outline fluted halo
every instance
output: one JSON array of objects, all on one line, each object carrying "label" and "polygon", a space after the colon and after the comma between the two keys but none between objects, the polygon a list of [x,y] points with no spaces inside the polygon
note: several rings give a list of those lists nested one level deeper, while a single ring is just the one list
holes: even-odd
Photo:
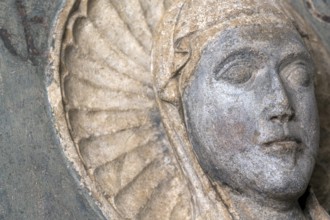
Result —
[{"label": "fluted halo", "polygon": [[[230,26],[249,24],[266,24],[291,25],[290,20],[282,11],[290,6],[282,8],[276,3],[287,2],[283,0],[198,0],[191,1],[173,0],[67,0],[59,14],[52,40],[54,46],[50,52],[49,71],[51,82],[47,89],[54,117],[54,121],[64,154],[79,176],[79,183],[85,186],[99,205],[105,216],[112,219],[231,219],[230,215],[201,169],[191,148],[186,132],[180,107],[180,92],[189,81],[203,48],[216,34]],[[320,105],[321,127],[325,137],[330,137],[330,111],[328,107],[330,90],[329,81],[329,57],[313,32],[299,30],[314,49],[314,55],[317,68],[317,95]],[[323,161],[328,161],[327,147],[330,140],[323,137],[321,146]],[[326,199],[330,193],[329,184],[318,184]],[[297,16],[292,20],[299,22],[304,20]],[[330,176],[326,165],[322,172]],[[150,62],[153,66],[153,75],[150,69]]]}]

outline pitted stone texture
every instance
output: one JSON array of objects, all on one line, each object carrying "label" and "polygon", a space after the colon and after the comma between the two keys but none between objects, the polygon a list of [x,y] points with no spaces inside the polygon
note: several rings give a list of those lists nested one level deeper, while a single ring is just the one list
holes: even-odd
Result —
[{"label": "pitted stone texture", "polygon": [[[181,118],[180,93],[175,68],[181,69],[187,61],[187,55],[194,59],[192,70],[199,61],[199,56],[210,36],[215,36],[219,29],[207,29],[209,23],[212,28],[214,20],[205,21],[201,10],[195,17],[190,14],[182,15],[189,20],[180,24],[180,28],[174,29],[174,36],[178,37],[174,48],[171,41],[152,45],[152,41],[168,34],[180,19],[178,18],[163,23],[164,27],[155,33],[157,26],[164,13],[173,14],[182,9],[180,4],[168,11],[173,1],[125,1],[114,0],[86,1],[69,0],[61,15],[62,16],[55,32],[55,45],[52,55],[53,69],[53,80],[48,89],[57,127],[65,154],[81,177],[81,182],[98,202],[104,214],[111,219],[133,218],[138,219],[229,219],[233,213],[224,203],[228,202],[224,195],[224,202],[219,202],[219,194],[201,168],[193,151],[185,146],[189,146],[189,137],[184,133],[185,125]],[[266,7],[267,3],[260,7],[241,8],[240,4],[254,3],[254,0],[246,0],[239,2],[232,8],[234,0],[228,0],[226,10],[220,20],[229,17],[223,28],[233,25],[239,25],[248,20],[251,26],[259,21],[264,25],[274,22],[278,25],[288,24],[276,7]],[[150,67],[152,50],[155,54],[159,48],[166,50],[177,50],[161,66],[170,69],[167,76],[171,81],[157,79],[155,96],[153,78]],[[193,45],[195,54],[190,54],[187,48],[189,42],[182,40],[180,33],[186,33],[190,19],[197,28],[206,24],[205,29]],[[164,58],[167,53],[153,58],[154,63]],[[185,75],[179,79],[189,84],[189,75]],[[211,1],[191,1],[201,6]],[[208,5],[209,11],[216,10],[212,6]],[[153,71],[157,71],[157,66],[153,65]],[[173,124],[169,124],[167,120],[174,120]],[[232,16],[235,11],[240,17]],[[174,117],[165,114],[171,112]],[[255,13],[259,15],[250,16]]]}]

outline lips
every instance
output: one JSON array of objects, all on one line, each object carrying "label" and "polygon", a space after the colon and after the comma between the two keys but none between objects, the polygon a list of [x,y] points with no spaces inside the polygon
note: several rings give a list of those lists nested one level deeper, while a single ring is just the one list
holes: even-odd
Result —
[{"label": "lips", "polygon": [[286,137],[282,138],[279,138],[268,141],[262,144],[263,147],[268,151],[283,151],[285,152],[294,151],[302,148],[302,144],[301,140],[298,139],[293,137]]}]

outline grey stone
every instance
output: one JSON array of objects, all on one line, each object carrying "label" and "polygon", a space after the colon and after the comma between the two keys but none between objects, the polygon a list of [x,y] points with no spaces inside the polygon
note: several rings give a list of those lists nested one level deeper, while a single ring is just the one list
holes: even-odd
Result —
[{"label": "grey stone", "polygon": [[63,3],[62,1],[41,1],[35,0],[21,0],[0,1],[0,144],[0,219],[8,220],[29,219],[104,219],[92,199],[85,195],[86,191],[79,186],[70,165],[63,157],[57,136],[54,130],[46,90],[46,76],[45,71],[49,47],[48,39],[51,32],[56,15]]}]

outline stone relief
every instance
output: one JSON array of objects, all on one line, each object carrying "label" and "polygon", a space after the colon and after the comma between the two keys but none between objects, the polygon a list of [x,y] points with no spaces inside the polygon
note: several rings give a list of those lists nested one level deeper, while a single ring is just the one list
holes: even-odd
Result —
[{"label": "stone relief", "polygon": [[[292,10],[286,1],[258,0],[178,0],[117,0],[77,1],[71,0],[63,9],[57,25],[52,62],[53,83],[48,87],[50,101],[52,105],[57,129],[62,141],[64,153],[78,173],[81,182],[89,191],[108,219],[330,219],[313,194],[313,188],[323,207],[329,208],[329,173],[326,169],[327,155],[329,108],[328,64],[329,56],[318,37],[299,15]],[[315,162],[316,170],[311,178]],[[319,145],[321,156],[317,157]]]}]

